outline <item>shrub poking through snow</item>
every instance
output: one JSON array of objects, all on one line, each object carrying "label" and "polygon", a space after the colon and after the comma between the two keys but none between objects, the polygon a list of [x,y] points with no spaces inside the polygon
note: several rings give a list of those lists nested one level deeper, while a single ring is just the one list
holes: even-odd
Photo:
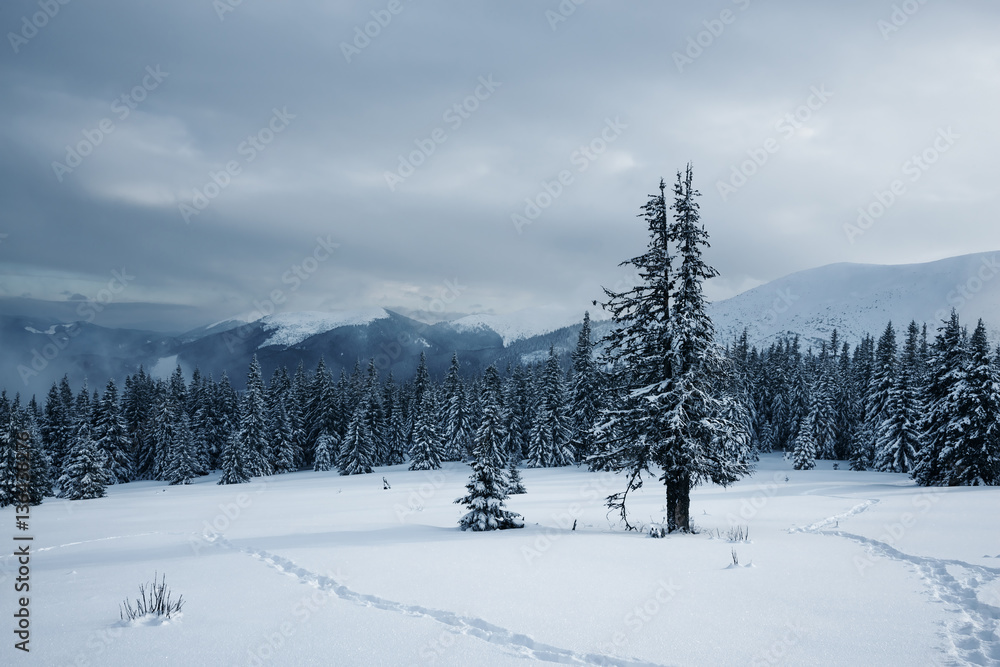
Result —
[{"label": "shrub poking through snow", "polygon": [[171,594],[165,583],[165,575],[158,583],[155,572],[153,581],[151,585],[140,584],[140,597],[136,598],[134,607],[127,598],[120,606],[120,613],[122,621],[134,621],[148,616],[169,618],[173,615],[179,614],[184,603],[182,595],[175,601],[171,600]]},{"label": "shrub poking through snow", "polygon": [[749,531],[748,526],[743,526],[735,525],[730,527],[727,533],[727,541],[735,543],[740,542],[749,542]]}]

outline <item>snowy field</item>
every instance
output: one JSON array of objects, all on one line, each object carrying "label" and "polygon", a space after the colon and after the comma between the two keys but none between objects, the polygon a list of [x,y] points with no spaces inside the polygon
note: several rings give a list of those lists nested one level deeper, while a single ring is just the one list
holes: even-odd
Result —
[{"label": "snowy field", "polygon": [[[608,665],[1000,665],[1000,488],[921,489],[902,475],[836,470],[826,461],[815,471],[795,471],[777,454],[764,457],[755,476],[728,489],[701,487],[693,494],[692,513],[701,533],[658,540],[610,526],[602,498],[623,486],[615,477],[570,468],[523,471],[528,494],[510,499],[509,508],[525,515],[526,529],[482,534],[460,532],[456,526],[469,467],[454,463],[437,472],[408,472],[402,465],[355,477],[305,471],[236,486],[216,486],[216,474],[186,488],[143,482],[111,487],[105,499],[71,502],[51,498],[31,512],[31,654],[12,649],[13,558],[0,561],[7,640],[0,653],[0,665],[521,665],[531,662]],[[181,616],[165,624],[122,625],[117,607],[156,571],[186,603]],[[647,524],[662,517],[662,486],[652,483],[631,505],[633,520]],[[731,543],[726,536],[731,525],[748,526],[749,542]],[[13,508],[5,508],[0,519],[14,533]],[[383,474],[393,487],[382,490]]]}]

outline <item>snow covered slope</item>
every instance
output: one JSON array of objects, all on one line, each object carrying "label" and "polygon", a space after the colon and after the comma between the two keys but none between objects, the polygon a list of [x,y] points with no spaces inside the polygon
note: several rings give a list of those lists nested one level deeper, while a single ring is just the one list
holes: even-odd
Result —
[{"label": "snow covered slope", "polygon": [[363,310],[326,312],[312,311],[285,313],[264,317],[259,320],[270,335],[259,347],[277,346],[288,347],[298,344],[310,337],[341,327],[366,325],[376,320],[388,318],[389,314],[382,307]]},{"label": "snow covered slope", "polygon": [[516,341],[527,339],[552,332],[565,327],[580,323],[583,318],[583,311],[563,307],[550,306],[523,309],[506,315],[483,314],[474,314],[455,320],[450,323],[456,331],[461,332],[484,330],[492,330],[502,337],[505,347]]},{"label": "snow covered slope", "polygon": [[994,340],[1000,335],[1000,251],[959,256],[929,263],[900,265],[834,264],[789,275],[712,305],[710,311],[717,328],[719,342],[725,343],[737,338],[745,327],[752,343],[764,346],[785,335],[797,333],[803,337],[804,345],[828,338],[835,327],[841,336],[853,345],[866,333],[878,336],[890,319],[899,333],[911,320],[928,325],[929,334],[933,335],[942,318],[947,317],[952,307],[957,309],[963,322],[973,328],[978,318],[983,318]]},{"label": "snow covered slope", "polygon": [[[344,478],[335,472],[296,472],[229,486],[217,486],[218,472],[185,487],[147,481],[111,486],[105,499],[70,501],[50,498],[30,511],[30,574],[30,655],[13,649],[14,596],[3,594],[8,639],[0,649],[0,665],[59,665],[410,665],[512,667],[540,664],[641,666],[682,665],[988,665],[1000,663],[1000,549],[995,528],[1000,488],[919,488],[906,475],[836,470],[825,460],[813,471],[796,471],[778,455],[765,455],[755,476],[727,488],[701,486],[692,493],[692,514],[702,533],[654,540],[610,524],[604,497],[624,487],[624,478],[571,467],[522,471],[528,493],[510,498],[507,506],[525,517],[526,528],[495,533],[463,533],[456,527],[469,466],[451,462],[439,471],[413,472],[402,465]],[[166,622],[121,623],[118,606],[156,573],[186,602],[181,615]],[[653,481],[630,496],[633,521],[661,519],[664,488]],[[10,549],[0,555],[0,586],[11,592],[20,566]],[[749,541],[729,542],[726,534],[733,524],[749,528]],[[14,529],[15,507],[0,508],[0,523]]]}]

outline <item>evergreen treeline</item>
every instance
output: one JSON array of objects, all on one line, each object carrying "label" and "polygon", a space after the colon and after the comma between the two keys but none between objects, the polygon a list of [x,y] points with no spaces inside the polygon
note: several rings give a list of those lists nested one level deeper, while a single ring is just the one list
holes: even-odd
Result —
[{"label": "evergreen treeline", "polygon": [[[344,475],[370,472],[377,466],[408,463],[411,470],[436,469],[445,461],[477,462],[479,476],[502,480],[506,495],[523,492],[517,466],[546,467],[586,463],[592,468],[631,470],[626,464],[647,465],[660,453],[636,450],[638,424],[649,430],[649,396],[620,389],[654,382],[656,371],[648,378],[597,362],[588,316],[566,373],[554,348],[543,363],[499,370],[491,365],[481,377],[462,378],[457,356],[443,381],[433,382],[423,361],[412,379],[380,378],[373,362],[333,378],[321,358],[314,371],[277,369],[265,384],[257,359],[250,364],[246,391],[236,393],[224,373],[218,380],[195,371],[189,383],[178,368],[169,380],[154,379],[142,369],[127,378],[121,391],[109,380],[101,393],[84,385],[75,392],[65,378],[50,389],[42,406],[0,393],[0,506],[16,504],[15,489],[27,490],[31,505],[54,493],[69,499],[100,498],[108,485],[146,479],[182,484],[217,469],[220,484],[244,483],[253,477],[302,470],[337,470]],[[889,323],[877,340],[868,335],[853,349],[835,333],[817,349],[802,350],[798,338],[782,340],[762,350],[749,346],[745,332],[710,369],[693,366],[689,385],[675,390],[679,415],[654,426],[666,433],[711,403],[712,421],[697,452],[691,440],[677,436],[684,456],[725,465],[763,451],[789,451],[797,469],[810,469],[818,458],[849,461],[851,469],[906,473],[923,485],[1000,485],[1000,348],[992,352],[981,320],[970,335],[954,312],[930,341],[927,329],[911,322],[901,337]],[[733,473],[707,465],[694,473],[708,480]],[[29,477],[18,486],[18,462],[28,461]],[[726,462],[714,454],[725,441],[728,453],[740,450]],[[637,345],[636,356],[656,353]],[[655,400],[670,406],[669,392]]]},{"label": "evergreen treeline", "polygon": [[817,459],[849,460],[851,469],[906,473],[924,486],[1000,485],[1000,350],[991,353],[984,323],[980,320],[970,336],[956,312],[941,324],[932,342],[925,327],[911,321],[902,337],[889,322],[877,341],[869,334],[853,350],[833,332],[829,341],[803,353],[798,338],[785,339],[762,350],[748,347],[745,333],[729,350],[739,384],[745,386],[755,448],[761,451],[783,450],[792,452],[796,469],[811,469]]},{"label": "evergreen treeline", "polygon": [[373,361],[333,378],[322,359],[311,373],[300,365],[293,374],[280,367],[265,383],[256,357],[251,363],[244,392],[235,391],[225,373],[217,380],[196,370],[188,383],[179,366],[168,380],[155,379],[142,369],[126,378],[122,391],[110,380],[101,394],[84,386],[75,393],[65,377],[50,389],[42,408],[0,395],[0,505],[12,504],[16,482],[16,441],[19,433],[26,432],[32,453],[31,473],[36,482],[35,502],[52,493],[71,499],[102,498],[108,485],[136,480],[157,480],[179,485],[218,469],[221,484],[243,483],[254,477],[303,470],[336,470],[345,475],[371,472],[374,467],[408,462],[411,470],[438,469],[444,461],[479,461],[485,451],[510,493],[523,493],[517,466],[558,466],[582,462],[594,449],[590,428],[599,406],[601,375],[595,363],[588,317],[568,373],[564,373],[554,348],[545,363],[508,368],[503,378],[493,365],[479,378],[463,379],[456,354],[443,382],[431,381],[423,356],[414,378],[405,382],[380,377]]}]

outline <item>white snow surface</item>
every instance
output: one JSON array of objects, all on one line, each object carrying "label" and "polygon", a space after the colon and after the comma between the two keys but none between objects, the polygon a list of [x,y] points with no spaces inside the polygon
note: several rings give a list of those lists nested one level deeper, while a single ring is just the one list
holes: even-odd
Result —
[{"label": "white snow surface", "polygon": [[[577,324],[583,321],[584,312],[580,310],[556,306],[526,308],[507,314],[474,314],[452,321],[451,326],[460,332],[490,329],[501,336],[505,347],[516,341],[552,332],[561,328]],[[603,313],[592,313],[592,317],[603,318]]]},{"label": "white snow surface", "polygon": [[366,325],[376,320],[390,317],[383,308],[370,308],[372,309],[327,312],[319,311],[307,311],[277,314],[261,318],[259,321],[270,335],[259,347],[277,346],[288,347],[296,345],[315,335],[346,326]]},{"label": "white snow surface", "polygon": [[745,326],[751,343],[764,346],[784,336],[799,333],[804,339],[803,349],[819,340],[828,340],[834,328],[853,347],[867,332],[877,338],[891,319],[899,339],[911,320],[927,325],[931,338],[952,308],[956,308],[963,323],[974,329],[978,318],[983,318],[993,340],[1000,336],[1000,252],[986,252],[949,258],[929,263],[898,265],[881,265],[842,263],[829,265],[792,274],[711,305],[709,311],[716,326],[718,342],[725,344],[739,337]]},{"label": "white snow surface", "polygon": [[[765,455],[755,475],[728,488],[701,486],[693,492],[692,513],[701,533],[652,539],[610,522],[602,499],[624,487],[622,477],[572,468],[523,470],[526,494],[509,499],[508,508],[525,516],[525,529],[488,533],[462,532],[456,527],[470,467],[449,463],[441,471],[411,472],[401,465],[347,478],[331,473],[301,472],[254,480],[246,485],[218,486],[216,472],[186,487],[140,482],[110,487],[107,498],[83,501],[48,499],[30,512],[30,570],[31,654],[14,650],[11,631],[17,564],[9,549],[0,558],[0,584],[8,637],[0,649],[2,665],[522,665],[533,663],[592,665],[1000,665],[1000,488],[918,488],[905,475],[834,470],[830,461],[811,471],[796,471],[778,455]],[[163,574],[172,593],[185,599],[183,614],[168,623],[121,623],[117,606],[156,573]],[[631,519],[647,526],[662,519],[663,487],[652,480],[632,496]],[[732,524],[749,527],[749,542],[730,543],[725,534]],[[0,522],[14,531],[14,507],[0,509]]]},{"label": "white snow surface", "polygon": [[24,327],[27,332],[37,334],[52,335],[56,333],[57,329],[60,325],[52,325],[44,331],[39,330],[33,327],[29,326]]}]

